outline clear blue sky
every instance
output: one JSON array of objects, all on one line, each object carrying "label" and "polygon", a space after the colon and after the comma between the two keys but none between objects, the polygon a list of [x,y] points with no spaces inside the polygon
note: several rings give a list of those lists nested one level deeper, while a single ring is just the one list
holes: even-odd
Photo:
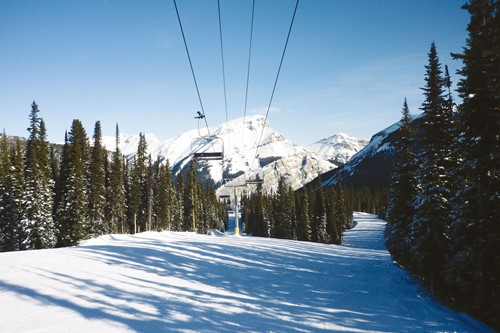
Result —
[{"label": "clear blue sky", "polygon": [[[172,0],[0,0],[0,125],[8,134],[26,136],[31,102],[35,100],[46,123],[50,141],[61,142],[73,119],[81,119],[91,138],[95,121],[100,119],[105,135],[113,135],[116,122],[123,133],[153,133],[163,140],[196,127],[195,112],[200,109]],[[468,15],[461,7],[465,0],[301,0],[269,117],[273,127],[298,144],[306,145],[341,131],[365,139],[398,120],[405,96],[412,112],[417,113],[422,101],[421,88],[424,84],[424,67],[431,42],[435,41],[441,62],[448,65],[453,75],[462,64],[450,58],[450,52],[460,52],[465,43]],[[225,121],[220,48],[216,0],[177,0],[209,125],[215,126]],[[248,115],[263,111],[268,104],[295,0],[256,0],[254,38],[248,105]],[[229,120],[243,116],[252,0],[221,0]]]}]

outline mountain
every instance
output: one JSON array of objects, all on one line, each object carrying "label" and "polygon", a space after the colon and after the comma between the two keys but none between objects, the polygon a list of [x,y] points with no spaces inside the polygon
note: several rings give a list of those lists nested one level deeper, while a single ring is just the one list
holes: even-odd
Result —
[{"label": "mountain", "polygon": [[346,163],[350,160],[352,156],[365,147],[369,142],[368,140],[355,138],[344,133],[339,133],[316,142],[308,147],[308,149],[334,164],[340,166]]},{"label": "mountain", "polygon": [[[200,178],[207,180],[211,179],[219,190],[219,194],[228,194],[233,192],[233,187],[237,185],[238,191],[243,191],[246,187],[247,180],[254,180],[258,178],[263,180],[263,190],[270,191],[276,188],[279,179],[283,177],[285,184],[290,185],[294,190],[301,187],[322,173],[334,169],[336,165],[308,150],[292,142],[273,129],[263,116],[258,115],[233,120],[223,124],[216,128],[202,128],[189,131],[181,134],[162,142],[152,135],[146,135],[148,150],[154,160],[159,159],[163,161],[168,160],[174,172],[185,172],[192,158],[192,152],[223,152],[224,158],[220,161],[198,161],[198,174]],[[131,136],[121,135],[120,140],[120,148],[125,155],[130,158],[136,153],[137,148],[138,136]],[[108,137],[103,140],[104,145],[110,150],[114,150],[115,138]]]},{"label": "mountain", "polygon": [[[338,168],[321,175],[324,186],[335,185],[339,175],[344,185],[356,188],[366,187],[371,188],[386,188],[390,186],[391,178],[394,168],[395,145],[400,135],[400,122],[397,122],[372,136],[370,142],[361,150],[357,153],[345,164]],[[416,135],[417,143],[422,134],[419,130],[422,117],[417,115],[412,121],[411,125]],[[415,146],[416,154],[419,150],[419,146]],[[314,181],[310,183],[314,187]]]}]

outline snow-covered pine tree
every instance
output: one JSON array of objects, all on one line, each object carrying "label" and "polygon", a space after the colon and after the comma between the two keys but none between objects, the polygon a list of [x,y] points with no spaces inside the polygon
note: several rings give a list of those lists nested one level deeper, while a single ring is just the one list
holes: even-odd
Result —
[{"label": "snow-covered pine tree", "polygon": [[403,108],[399,136],[396,142],[396,151],[395,156],[396,162],[395,169],[392,180],[388,210],[388,223],[386,227],[386,245],[394,259],[401,265],[405,267],[409,267],[411,255],[409,244],[409,235],[410,227],[414,214],[414,204],[417,194],[416,165],[413,140],[414,134],[411,125],[411,117],[407,102],[405,97]]},{"label": "snow-covered pine tree", "polygon": [[452,260],[449,265],[449,280],[453,285],[456,305],[472,311],[482,319],[498,328],[500,327],[500,264],[500,224],[498,218],[500,214],[500,78],[500,3],[495,0],[472,0],[462,7],[470,13],[470,21],[467,28],[468,36],[463,53],[454,55],[464,63],[459,73],[463,78],[458,84],[458,92],[463,101],[459,108],[458,128],[460,135],[461,166],[457,173],[461,181],[461,189],[457,194],[454,204],[455,221],[452,226],[455,252]]},{"label": "snow-covered pine tree", "polygon": [[109,223],[105,220],[106,194],[105,180],[106,182],[105,161],[107,158],[106,151],[102,144],[102,133],[100,121],[96,121],[95,125],[93,139],[94,139],[93,146],[91,147],[89,171],[88,196],[89,225],[90,229],[88,232],[90,237],[101,235],[109,232]]},{"label": "snow-covered pine tree", "polygon": [[420,190],[415,202],[415,214],[411,229],[412,242],[411,250],[414,254],[416,266],[415,271],[423,280],[425,285],[429,286],[433,292],[442,291],[444,286],[442,274],[445,265],[449,258],[449,228],[451,212],[450,200],[452,196],[449,169],[449,160],[453,140],[451,127],[452,121],[452,115],[447,105],[444,88],[444,80],[435,45],[433,42],[429,54],[429,62],[426,66],[426,84],[423,89],[425,99],[421,108],[423,112],[423,123],[422,127],[423,137],[420,143],[422,150],[418,157],[420,168],[418,175]]},{"label": "snow-covered pine tree", "polygon": [[26,249],[36,249],[53,248],[56,242],[55,229],[52,216],[53,204],[53,183],[50,165],[50,150],[48,142],[46,140],[46,130],[44,120],[38,117],[39,110],[37,104],[33,101],[29,118],[30,120],[29,135],[26,146],[25,167],[25,189],[21,205],[23,214],[21,222],[22,233],[25,237],[22,241],[21,248]]},{"label": "snow-covered pine tree", "polygon": [[18,234],[18,247],[15,249],[20,249],[21,245],[20,243],[25,237],[25,236],[21,227],[21,219],[23,215],[23,210],[22,203],[24,192],[25,181],[24,164],[24,153],[21,141],[19,138],[16,138],[15,144],[15,148],[13,149],[11,154],[12,164],[10,172],[10,183],[11,191],[16,211],[13,213],[17,216],[16,223],[16,227]]},{"label": "snow-covered pine tree", "polygon": [[179,173],[176,178],[175,187],[176,200],[177,206],[175,211],[174,209],[174,224],[172,229],[175,231],[182,231],[184,226],[183,227],[184,215],[184,181],[181,173]]}]

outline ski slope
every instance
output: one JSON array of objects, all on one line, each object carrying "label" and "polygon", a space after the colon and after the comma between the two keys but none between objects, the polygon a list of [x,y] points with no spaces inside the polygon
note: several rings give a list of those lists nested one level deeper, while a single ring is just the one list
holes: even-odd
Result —
[{"label": "ski slope", "polygon": [[0,254],[0,332],[453,332],[490,332],[487,328],[469,317],[446,308],[429,297],[409,275],[394,264],[384,246],[383,234],[384,222],[371,215],[355,214],[357,226],[345,233],[343,246],[251,237],[218,237],[189,233],[151,232],[134,235],[110,235],[91,240],[78,247]]}]

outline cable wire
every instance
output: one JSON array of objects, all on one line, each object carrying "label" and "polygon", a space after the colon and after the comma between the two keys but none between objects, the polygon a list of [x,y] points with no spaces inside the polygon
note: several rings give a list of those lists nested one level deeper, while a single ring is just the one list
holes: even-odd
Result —
[{"label": "cable wire", "polygon": [[250,36],[250,40],[248,58],[247,74],[246,85],[245,99],[244,110],[244,122],[245,124],[247,109],[248,94],[249,84],[250,71],[251,63],[252,44],[253,38],[254,16],[255,8],[255,0],[253,0],[252,10],[251,23]]},{"label": "cable wire", "polygon": [[267,109],[263,127],[260,136],[257,147],[256,148],[255,155],[252,164],[252,168],[251,168],[253,171],[253,165],[258,156],[258,152],[261,142],[263,134],[268,117],[270,109],[273,99],[278,80],[286,51],[290,36],[293,25],[295,18],[299,2],[299,0],[297,0],[290,25],[288,33],[281,58],[274,84],[269,103]]},{"label": "cable wire", "polygon": [[227,97],[226,86],[225,67],[225,63],[224,58],[222,29],[221,18],[221,13],[220,0],[218,0],[218,15],[219,25],[220,45],[221,52],[222,66],[223,82],[224,98],[225,106],[226,124],[227,126],[228,120],[228,116]]},{"label": "cable wire", "polygon": [[201,97],[194,70],[187,43],[186,40],[180,16],[177,5],[176,0],[173,0],[179,24],[183,39],[185,48],[188,58],[191,70],[192,75],[196,89],[201,109],[203,116],[204,114],[204,119],[208,134],[210,137],[210,129],[209,129]]}]

